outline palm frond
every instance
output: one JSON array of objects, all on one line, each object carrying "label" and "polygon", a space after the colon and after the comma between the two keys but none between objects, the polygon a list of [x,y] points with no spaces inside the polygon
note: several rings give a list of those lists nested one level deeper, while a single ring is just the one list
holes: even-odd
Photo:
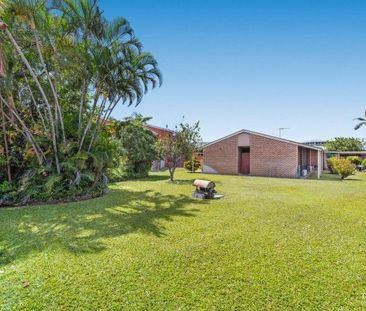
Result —
[{"label": "palm frond", "polygon": [[358,124],[357,124],[354,129],[357,130],[361,128],[362,126],[366,126],[366,122],[362,122]]}]

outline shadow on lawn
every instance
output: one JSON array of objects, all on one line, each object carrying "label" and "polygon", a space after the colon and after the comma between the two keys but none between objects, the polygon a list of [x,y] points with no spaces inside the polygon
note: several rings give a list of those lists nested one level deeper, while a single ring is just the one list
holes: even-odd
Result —
[{"label": "shadow on lawn", "polygon": [[47,250],[65,249],[74,254],[96,253],[108,248],[102,239],[124,235],[134,232],[138,232],[159,237],[164,235],[165,227],[160,220],[173,221],[175,217],[193,217],[199,210],[193,207],[187,208],[187,203],[204,204],[207,201],[198,201],[184,195],[167,195],[152,191],[130,191],[117,189],[111,191],[107,196],[92,200],[61,205],[24,208],[25,209],[8,209],[0,210],[0,266],[25,257],[34,252],[40,252]]},{"label": "shadow on lawn", "polygon": [[362,178],[356,175],[352,175],[342,180],[340,176],[336,174],[324,173],[319,180],[317,177],[318,176],[312,176],[309,178],[310,180],[325,181],[345,182],[352,181],[362,181]]},{"label": "shadow on lawn", "polygon": [[[129,182],[147,181],[151,182],[158,181],[163,181],[170,182],[169,176],[163,175],[150,175],[150,176],[133,180],[129,180]],[[174,184],[192,184],[193,186],[193,181],[196,179],[175,179],[173,183]]]}]

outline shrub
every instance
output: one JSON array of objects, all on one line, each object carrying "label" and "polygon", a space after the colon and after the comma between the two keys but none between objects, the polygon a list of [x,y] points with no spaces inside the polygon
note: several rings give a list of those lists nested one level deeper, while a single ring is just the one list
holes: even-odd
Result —
[{"label": "shrub", "polygon": [[336,157],[332,157],[327,160],[327,165],[329,170],[331,174],[336,174],[336,172],[334,168],[335,163],[338,158]]},{"label": "shrub", "polygon": [[[184,168],[189,171],[192,171],[194,172],[201,168],[201,162],[196,158],[194,158],[193,161],[191,160],[188,160],[184,162]],[[193,162],[193,171],[192,169],[192,163]]]},{"label": "shrub", "polygon": [[146,128],[147,121],[152,118],[135,115],[134,116],[127,118],[123,121],[117,122],[117,138],[119,139],[119,143],[121,147],[121,151],[118,158],[119,164],[116,168],[108,171],[108,175],[112,181],[118,181],[128,179],[147,177],[153,161],[157,157],[155,147],[156,139],[154,135],[150,130]]},{"label": "shrub", "polygon": [[362,163],[362,159],[360,157],[354,156],[348,156],[347,159],[352,163],[357,166],[357,165],[361,165]]},{"label": "shrub", "polygon": [[364,167],[365,169],[366,167],[366,157],[362,162],[362,164]]},{"label": "shrub", "polygon": [[5,182],[0,183],[0,194],[4,194],[9,192],[15,189],[13,185],[7,181],[3,181]]},{"label": "shrub", "polygon": [[341,158],[333,157],[332,160],[333,169],[336,174],[340,175],[342,179],[344,179],[349,176],[353,174],[355,171],[356,167],[351,161],[346,158],[339,157]]}]

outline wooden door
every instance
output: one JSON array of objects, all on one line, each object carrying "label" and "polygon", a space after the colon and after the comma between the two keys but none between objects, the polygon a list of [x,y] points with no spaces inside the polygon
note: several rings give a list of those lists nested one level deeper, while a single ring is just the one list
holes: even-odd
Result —
[{"label": "wooden door", "polygon": [[250,174],[250,152],[248,151],[244,151],[242,152],[241,153],[241,158],[240,169],[240,173],[247,175]]}]

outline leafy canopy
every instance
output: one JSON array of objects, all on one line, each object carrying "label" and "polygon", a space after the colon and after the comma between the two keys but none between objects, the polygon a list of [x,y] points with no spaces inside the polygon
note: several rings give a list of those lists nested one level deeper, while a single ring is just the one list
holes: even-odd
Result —
[{"label": "leafy canopy", "polygon": [[327,150],[334,151],[362,151],[364,148],[365,143],[363,139],[356,138],[352,137],[337,137],[332,140],[328,141],[325,146]]},{"label": "leafy canopy", "polygon": [[184,160],[191,159],[193,153],[198,147],[201,140],[199,122],[194,123],[196,124],[191,125],[187,123],[183,124],[183,122],[176,127],[176,131],[172,135],[167,135],[158,141],[157,146],[157,152],[161,159],[166,161],[166,164],[169,170],[170,176],[170,180],[173,181],[174,179],[174,174],[176,169]]},{"label": "leafy canopy", "polygon": [[115,180],[124,177],[130,178],[147,177],[154,159],[156,159],[156,152],[155,147],[156,139],[154,135],[150,130],[146,128],[146,124],[151,118],[137,114],[127,118],[120,122],[116,121],[117,124],[116,135],[121,147],[120,162],[120,167],[115,172],[120,172],[120,176],[114,176]]}]

